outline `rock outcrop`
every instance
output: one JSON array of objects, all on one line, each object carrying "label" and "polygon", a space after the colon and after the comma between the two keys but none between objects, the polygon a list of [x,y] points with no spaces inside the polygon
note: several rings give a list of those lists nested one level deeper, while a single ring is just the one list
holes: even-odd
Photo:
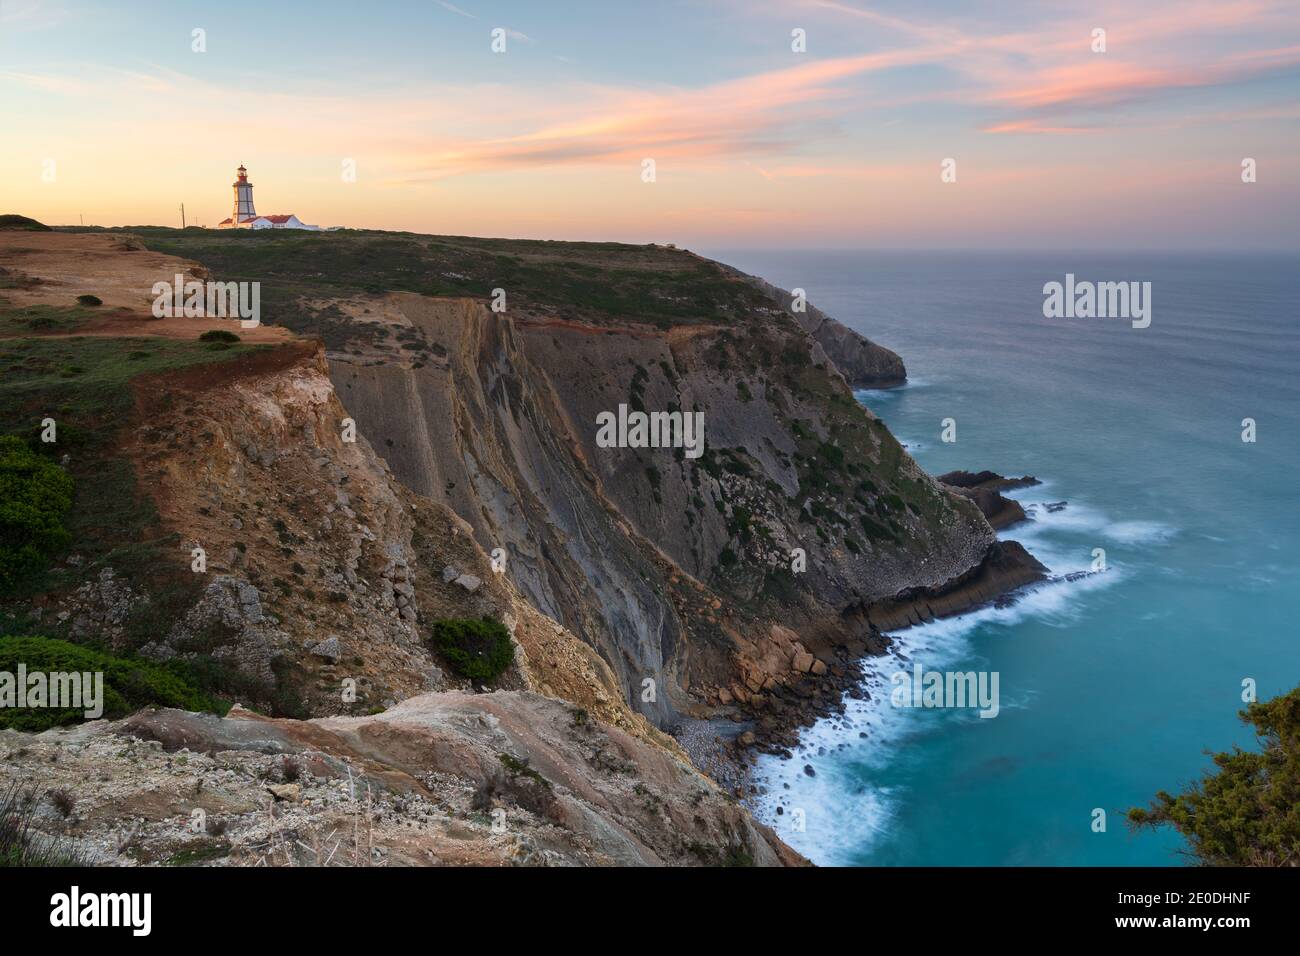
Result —
[{"label": "rock outcrop", "polygon": [[894,352],[867,339],[807,302],[802,303],[799,310],[794,309],[794,297],[790,292],[780,289],[761,279],[731,270],[738,276],[760,289],[794,317],[802,328],[816,341],[825,356],[852,388],[892,388],[906,384],[907,374],[902,358]]},{"label": "rock outcrop", "polygon": [[120,865],[491,865],[524,866],[603,865],[800,865],[806,862],[683,759],[598,720],[570,704],[521,691],[477,695],[454,692],[417,695],[379,715],[302,720],[264,718],[236,707],[226,719],[171,710],[147,710],[119,722],[102,721],[33,735],[0,730],[0,791],[40,778],[36,815],[41,830],[92,863]]},{"label": "rock outcrop", "polygon": [[1028,519],[1027,514],[1019,502],[1001,495],[1000,490],[1029,487],[1040,483],[1031,476],[1008,478],[989,471],[974,473],[966,471],[955,471],[937,477],[939,482],[974,502],[995,530],[999,530]]}]

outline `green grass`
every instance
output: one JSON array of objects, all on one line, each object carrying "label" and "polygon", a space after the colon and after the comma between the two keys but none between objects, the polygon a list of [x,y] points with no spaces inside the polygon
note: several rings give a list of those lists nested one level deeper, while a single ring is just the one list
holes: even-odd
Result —
[{"label": "green grass", "polygon": [[[16,338],[0,340],[0,426],[10,431],[47,416],[67,421],[79,427],[122,425],[116,417],[131,409],[130,380],[142,374],[178,369],[207,362],[225,361],[240,353],[236,348],[216,355],[204,343],[147,337],[122,337],[73,336],[62,338]],[[68,381],[63,371],[77,368],[76,381]],[[10,317],[6,310],[0,310],[0,329]],[[255,347],[243,346],[243,352]]]},{"label": "green grass", "polygon": [[163,865],[177,867],[199,866],[229,856],[232,850],[231,843],[224,841],[201,841],[191,846],[186,847],[173,854],[164,861]]},{"label": "green grass", "polygon": [[0,589],[7,589],[47,567],[51,558],[67,547],[72,538],[64,524],[64,517],[71,506],[74,482],[60,466],[38,453],[22,438],[15,436],[0,436]]},{"label": "green grass", "polygon": [[[268,347],[225,343],[225,351],[210,351],[211,343],[147,337],[0,338],[0,433],[20,436],[35,451],[65,465],[75,481],[72,505],[63,522],[72,539],[68,550],[83,559],[76,565],[49,566],[23,580],[0,586],[0,620],[12,623],[8,631],[68,637],[67,628],[42,625],[25,612],[27,598],[40,594],[66,592],[97,578],[106,567],[128,582],[137,596],[123,625],[123,645],[136,648],[165,634],[198,596],[202,583],[179,557],[177,536],[162,533],[155,504],[119,447],[134,418],[133,379],[139,376],[228,361]],[[249,684],[234,667],[210,654],[228,635],[209,635],[211,647],[195,647],[190,671],[195,686],[256,700],[265,699],[268,689]],[[40,441],[43,419],[54,419],[56,442]]]},{"label": "green grass", "polygon": [[197,260],[224,281],[262,281],[263,309],[271,322],[321,337],[330,347],[340,347],[359,331],[335,312],[307,307],[300,298],[402,291],[438,296],[491,296],[495,288],[506,289],[508,310],[564,309],[566,317],[593,322],[641,322],[666,328],[679,323],[728,323],[769,302],[760,292],[711,263],[679,250],[658,246],[472,238],[351,230],[314,234],[267,230],[221,232],[134,227],[128,230],[152,250]]},{"label": "green grass", "polygon": [[[125,716],[143,707],[153,705],[225,714],[230,705],[200,690],[183,664],[174,661],[166,664],[112,654],[95,648],[40,636],[0,636],[0,671],[16,675],[20,664],[25,665],[26,672],[103,673],[103,716],[109,718]],[[0,727],[35,732],[84,720],[84,708],[55,709],[50,707],[28,707],[0,706]]]},{"label": "green grass", "polygon": [[0,305],[0,336],[23,336],[35,333],[66,333],[78,331],[89,319],[96,317],[96,312],[91,308],[82,306],[62,307],[37,305],[21,308]]}]

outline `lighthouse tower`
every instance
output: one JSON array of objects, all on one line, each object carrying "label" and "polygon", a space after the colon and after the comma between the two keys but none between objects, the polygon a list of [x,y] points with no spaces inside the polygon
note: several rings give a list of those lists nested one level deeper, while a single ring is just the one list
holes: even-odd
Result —
[{"label": "lighthouse tower", "polygon": [[233,183],[234,195],[234,210],[232,218],[236,224],[257,218],[252,197],[253,184],[248,181],[246,168],[241,165],[237,170],[237,180]]},{"label": "lighthouse tower", "polygon": [[319,230],[320,226],[305,224],[292,214],[260,215],[256,213],[253,200],[253,184],[248,180],[246,167],[240,165],[237,170],[237,178],[233,184],[234,194],[234,208],[232,217],[223,220],[217,225],[217,229],[288,229]]}]

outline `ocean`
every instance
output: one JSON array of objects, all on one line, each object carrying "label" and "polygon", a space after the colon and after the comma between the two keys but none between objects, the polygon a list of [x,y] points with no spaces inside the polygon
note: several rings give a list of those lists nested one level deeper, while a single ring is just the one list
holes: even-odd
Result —
[{"label": "ocean", "polygon": [[[1252,731],[1236,718],[1248,679],[1261,701],[1300,685],[1300,446],[1300,259],[1264,256],[1034,253],[772,252],[710,250],[704,253],[788,289],[804,288],[811,303],[904,358],[911,381],[899,390],[857,392],[932,475],[959,468],[1038,477],[1044,484],[1008,493],[1032,509],[1034,521],[1005,529],[1000,536],[1021,542],[1061,579],[1033,588],[1016,603],[897,632],[892,653],[868,663],[868,701],[849,701],[846,714],[806,729],[794,760],[764,757],[754,777],[766,790],[751,805],[789,844],[823,865],[1184,865],[1183,840],[1173,831],[1130,833],[1122,817],[1128,807],[1147,804],[1157,790],[1177,791],[1213,766],[1204,751],[1255,747]],[[919,663],[927,670],[998,672],[1002,710],[989,720],[968,709],[897,708],[890,703],[891,675]],[[1151,325],[1140,330],[1124,319],[1043,318],[1043,285],[1068,275],[1079,281],[1151,281]],[[1105,551],[1106,571],[1063,580],[1063,575],[1092,569],[1097,548]],[[943,419],[956,422],[956,442],[941,441]],[[1241,440],[1246,418],[1255,421],[1256,442]]]}]

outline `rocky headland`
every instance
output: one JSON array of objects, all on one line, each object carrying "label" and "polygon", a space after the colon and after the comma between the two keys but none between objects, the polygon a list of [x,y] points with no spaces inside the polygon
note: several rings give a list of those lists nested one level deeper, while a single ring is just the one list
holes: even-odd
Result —
[{"label": "rocky headland", "polygon": [[996,531],[1028,519],[1025,511],[1018,501],[1003,496],[999,491],[1038,485],[1039,481],[1031,476],[1008,478],[989,471],[976,472],[954,471],[937,477],[938,481],[956,493],[973,501]]},{"label": "rocky headland", "polygon": [[[73,511],[108,507],[93,496],[94,475],[121,476],[117,506],[148,504],[117,521],[86,521],[43,583],[5,601],[10,631],[105,644],[115,652],[202,669],[217,691],[273,717],[194,718],[164,711],[155,722],[205,728],[185,758],[222,761],[227,741],[252,726],[319,745],[322,807],[342,765],[374,758],[382,775],[405,774],[465,827],[489,828],[500,809],[529,840],[485,850],[481,862],[799,862],[732,801],[751,753],[786,748],[799,728],[839,705],[864,656],[886,648],[888,630],[984,604],[1043,576],[1043,566],[992,527],[1008,509],[993,476],[927,476],[850,388],[901,384],[903,361],[815,310],[791,312],[789,294],[696,255],[672,248],[362,233],[290,236],[142,229],[129,232],[73,230],[2,236],[4,347],[33,371],[15,385],[5,430],[25,428],[102,361],[123,388],[118,405],[70,404],[69,433],[98,436],[69,448],[63,465],[78,482]],[[224,354],[197,343],[200,332],[232,322],[152,318],[147,291],[173,274],[262,283],[265,323]],[[705,415],[705,454],[696,460],[670,448],[604,448],[596,441],[595,416],[619,407]],[[458,676],[429,638],[431,626],[446,619],[496,619],[508,629],[515,659],[491,687]],[[508,778],[427,776],[438,769],[372,751],[375,739],[404,752],[431,729]],[[19,751],[68,745],[102,757],[101,738],[139,735],[144,718],[8,741],[3,777],[21,778]],[[66,789],[109,812],[111,788],[95,784],[126,772],[107,763],[100,774],[69,774]],[[719,809],[675,843],[668,830],[696,793],[694,780]],[[252,800],[276,774],[265,755],[229,758],[251,766],[233,800]],[[241,863],[265,841],[254,829],[221,859]],[[551,727],[546,750],[510,731],[532,721]],[[140,837],[165,847],[172,805]],[[65,836],[102,850],[104,833],[65,827]],[[455,855],[434,839],[404,861]],[[623,785],[654,811],[631,820]],[[117,795],[129,803],[150,788],[142,775]],[[95,310],[67,308],[81,294],[102,300]],[[715,793],[686,758],[727,786]],[[599,743],[571,741],[574,720]],[[196,547],[207,557],[201,574],[191,564]]]}]

